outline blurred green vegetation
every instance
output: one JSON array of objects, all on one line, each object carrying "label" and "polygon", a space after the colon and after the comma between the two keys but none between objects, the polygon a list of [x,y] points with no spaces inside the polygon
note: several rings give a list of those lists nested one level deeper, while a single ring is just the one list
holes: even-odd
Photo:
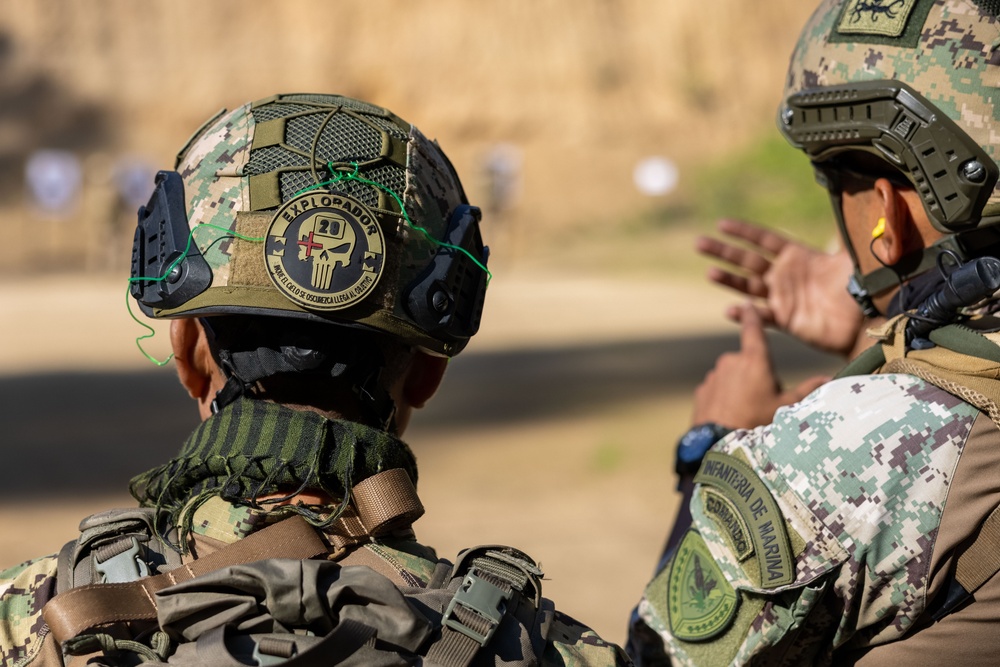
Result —
[{"label": "blurred green vegetation", "polygon": [[814,180],[813,171],[805,155],[792,147],[774,131],[741,151],[693,169],[691,188],[686,194],[691,200],[692,223],[710,228],[716,220],[725,217],[737,217],[783,230],[803,240],[823,246],[834,231],[834,221],[828,195]]},{"label": "blurred green vegetation", "polygon": [[567,231],[557,239],[559,261],[574,266],[615,273],[656,273],[700,275],[708,262],[692,249],[697,235],[714,233],[716,222],[722,218],[737,218],[767,226],[817,247],[827,247],[837,233],[828,195],[815,181],[808,159],[772,130],[756,140],[725,156],[682,168],[680,185],[676,191],[635,215],[620,220],[596,219],[583,227]]},{"label": "blurred green vegetation", "polygon": [[624,462],[626,455],[625,448],[619,443],[615,441],[606,441],[599,444],[592,454],[591,463],[591,467],[595,472],[602,473],[606,473],[613,472],[621,467]]}]

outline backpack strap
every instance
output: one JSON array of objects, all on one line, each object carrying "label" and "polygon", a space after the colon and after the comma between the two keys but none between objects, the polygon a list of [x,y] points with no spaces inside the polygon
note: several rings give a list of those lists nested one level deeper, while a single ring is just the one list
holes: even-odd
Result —
[{"label": "backpack strap", "polygon": [[505,616],[514,616],[522,619],[526,627],[531,628],[541,600],[541,570],[525,553],[509,547],[495,546],[480,546],[461,553],[452,571],[453,576],[449,585],[455,592],[443,615],[440,636],[426,652],[426,663],[443,667],[467,667],[481,650],[489,644]]},{"label": "backpack strap", "polygon": [[1000,570],[1000,507],[996,507],[983,523],[975,540],[958,556],[955,571],[948,586],[943,603],[931,616],[936,622],[955,610],[971,598],[976,591]]},{"label": "backpack strap", "polygon": [[110,510],[89,516],[80,522],[80,537],[62,547],[58,557],[57,594],[73,588],[93,583],[122,583],[178,567],[181,563],[180,555],[162,543],[154,531],[155,511],[146,507]]},{"label": "backpack strap", "polygon": [[158,590],[224,567],[273,558],[307,559],[327,553],[328,547],[306,520],[299,516],[293,516],[256,532],[207,556],[165,573],[125,583],[93,584],[72,589],[58,595],[48,602],[41,615],[60,644],[90,629],[119,622],[150,620],[156,619],[156,607],[153,596]]}]

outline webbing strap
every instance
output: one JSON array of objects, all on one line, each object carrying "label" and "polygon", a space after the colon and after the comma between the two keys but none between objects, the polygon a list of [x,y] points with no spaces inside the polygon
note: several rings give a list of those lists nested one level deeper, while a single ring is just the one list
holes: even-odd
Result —
[{"label": "webbing strap", "polygon": [[[441,636],[426,652],[425,664],[446,667],[468,667],[480,650],[489,644],[507,614],[517,614],[516,610],[524,603],[533,610],[537,610],[540,599],[540,585],[541,571],[524,553],[505,547],[480,547],[463,552],[452,573],[459,574],[465,569],[464,562],[472,563],[460,582],[442,618]],[[452,587],[460,579],[456,576],[452,582]]]},{"label": "webbing strap", "polygon": [[1000,571],[1000,505],[991,512],[983,523],[975,540],[958,556],[955,572],[946,592],[944,602],[931,616],[937,621],[954,611],[972,597],[979,588]]},{"label": "webbing strap", "polygon": [[479,650],[488,644],[507,611],[507,602],[514,592],[509,582],[475,568],[466,575],[444,615],[440,639],[433,644],[426,654],[427,664],[445,667],[466,667],[472,662]]},{"label": "webbing strap", "polygon": [[273,558],[307,559],[327,552],[327,546],[312,527],[302,517],[293,516],[258,531],[209,555],[165,573],[126,583],[112,584],[94,584],[69,590],[56,596],[45,605],[41,614],[59,644],[92,628],[119,622],[156,619],[154,595],[159,590],[221,568]]},{"label": "webbing strap", "polygon": [[356,484],[352,490],[352,502],[343,515],[334,522],[330,530],[330,541],[337,550],[348,546],[365,542],[371,537],[378,536],[409,526],[424,514],[424,508],[408,475],[403,468],[395,468],[378,473]]},{"label": "webbing strap", "polygon": [[997,507],[985,520],[975,541],[958,557],[955,577],[963,587],[971,594],[980,587],[990,578],[1000,570],[1000,507]]}]

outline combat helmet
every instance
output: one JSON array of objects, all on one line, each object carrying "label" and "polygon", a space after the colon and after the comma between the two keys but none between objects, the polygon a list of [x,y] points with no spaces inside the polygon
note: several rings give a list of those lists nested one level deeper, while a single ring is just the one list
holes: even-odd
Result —
[{"label": "combat helmet", "polygon": [[873,313],[870,297],[933,267],[942,248],[954,251],[961,259],[995,253],[1000,244],[1000,188],[998,182],[1000,151],[1000,99],[995,98],[1000,76],[997,47],[1000,36],[1000,3],[995,0],[824,0],[804,28],[791,60],[777,124],[791,144],[805,152],[817,168],[817,179],[830,189],[842,234],[845,229],[840,209],[839,176],[852,170],[848,156],[860,153],[879,165],[875,172],[917,190],[933,226],[945,235],[935,246],[890,268],[881,268],[864,276],[857,270],[849,289],[862,306]]},{"label": "combat helmet", "polygon": [[[480,209],[469,205],[457,174],[440,147],[413,126],[383,108],[343,96],[314,94],[283,94],[252,102],[208,120],[179,152],[174,171],[159,171],[151,201],[140,209],[132,254],[131,293],[145,314],[155,318],[200,317],[215,322],[229,315],[279,323],[312,322],[389,337],[431,354],[450,357],[460,352],[478,329],[488,280],[487,255],[479,229]],[[247,350],[253,358],[236,371],[244,387],[274,371],[309,367],[313,350],[284,344],[270,354]]]}]

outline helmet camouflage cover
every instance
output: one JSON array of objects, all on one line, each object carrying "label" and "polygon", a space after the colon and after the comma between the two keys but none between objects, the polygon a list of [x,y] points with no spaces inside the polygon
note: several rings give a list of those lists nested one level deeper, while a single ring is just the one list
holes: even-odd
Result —
[{"label": "helmet camouflage cover", "polygon": [[[788,140],[817,163],[822,181],[826,164],[836,168],[837,156],[850,151],[863,151],[878,157],[920,193],[931,223],[946,236],[941,244],[967,256],[1000,240],[994,224],[1000,221],[1000,190],[997,186],[1000,135],[997,131],[1000,106],[996,93],[1000,78],[1000,0],[824,0],[809,20],[792,55],[778,125]],[[865,277],[873,294],[897,282],[896,275],[883,268]],[[927,252],[919,265],[904,271],[911,276],[932,266],[935,252]]]},{"label": "helmet camouflage cover", "polygon": [[272,316],[318,321],[383,332],[434,354],[456,355],[478,329],[487,284],[486,253],[479,231],[479,210],[468,205],[457,174],[437,144],[387,110],[337,95],[292,94],[269,97],[220,114],[206,123],[178,154],[176,172],[160,172],[150,204],[140,209],[132,260],[132,293],[145,313],[158,319],[235,314]]}]

